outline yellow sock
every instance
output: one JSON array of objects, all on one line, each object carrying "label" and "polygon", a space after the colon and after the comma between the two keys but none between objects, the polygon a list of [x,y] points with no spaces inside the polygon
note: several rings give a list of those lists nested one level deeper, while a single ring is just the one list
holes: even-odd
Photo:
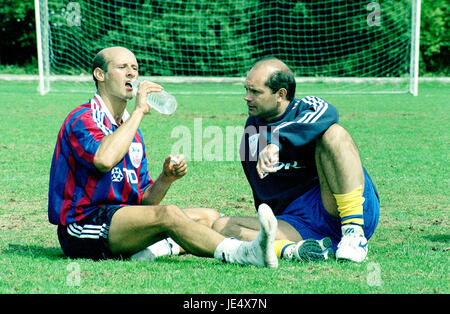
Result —
[{"label": "yellow sock", "polygon": [[350,224],[358,225],[362,228],[364,224],[363,213],[363,207],[364,199],[362,190],[362,186],[360,186],[353,191],[349,193],[343,194],[333,194],[336,200],[339,214],[341,218],[341,225]]},{"label": "yellow sock", "polygon": [[281,259],[282,258],[283,258],[285,250],[290,246],[297,243],[289,240],[276,240],[274,244],[275,252],[277,257]]}]

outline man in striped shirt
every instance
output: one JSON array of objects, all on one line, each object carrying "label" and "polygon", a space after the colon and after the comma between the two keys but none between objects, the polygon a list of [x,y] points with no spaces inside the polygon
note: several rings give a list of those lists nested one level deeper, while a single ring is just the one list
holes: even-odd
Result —
[{"label": "man in striped shirt", "polygon": [[[379,211],[379,200],[377,191],[361,162],[357,148],[350,135],[338,122],[338,110],[321,98],[310,96],[300,99],[294,98],[296,86],[294,75],[287,65],[275,58],[266,58],[255,64],[245,79],[246,95],[244,99],[247,103],[249,114],[241,144],[241,159],[244,171],[252,189],[256,207],[265,203],[271,207],[278,220],[278,231],[275,246],[278,256],[290,259],[323,260],[335,255],[338,259],[362,262],[367,256],[367,241],[373,233],[378,221]],[[214,223],[213,228],[225,235],[247,240],[253,239],[259,229],[256,219],[243,217],[223,217]]]},{"label": "man in striped shirt", "polygon": [[160,85],[146,81],[140,83],[137,94],[135,108],[131,114],[126,110],[127,102],[134,96],[131,80],[138,77],[138,63],[133,53],[124,47],[110,47],[99,52],[94,59],[92,69],[93,76],[98,92],[89,102],[74,109],[66,118],[59,132],[51,166],[48,207],[49,222],[58,225],[58,239],[65,254],[73,258],[88,258],[97,259],[134,256],[151,260],[155,256],[146,254],[149,246],[165,241],[173,246],[181,246],[185,251],[199,256],[214,257],[221,261],[267,267],[277,267],[278,263],[273,248],[277,222],[272,212],[263,206],[259,211],[259,219],[261,230],[255,240],[247,242],[225,237],[210,228],[213,221],[220,216],[216,211],[208,209],[193,209],[181,210],[175,205],[159,205],[171,185],[186,174],[187,166],[183,156],[168,156],[163,163],[163,170],[154,182],[149,175],[147,167],[147,153],[139,126],[150,110],[146,100],[148,93],[157,92],[163,89]]}]

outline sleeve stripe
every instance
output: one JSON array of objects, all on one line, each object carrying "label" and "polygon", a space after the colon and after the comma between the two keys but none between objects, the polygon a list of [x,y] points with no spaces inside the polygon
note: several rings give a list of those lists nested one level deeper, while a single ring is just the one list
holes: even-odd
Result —
[{"label": "sleeve stripe", "polygon": [[280,131],[278,130],[282,128],[294,123],[303,123],[307,124],[310,123],[314,123],[325,113],[328,108],[328,103],[320,99],[315,97],[311,97],[307,96],[301,100],[303,101],[309,105],[315,110],[313,111],[307,112],[305,115],[301,116],[298,120],[280,124],[279,126],[275,128],[273,132]]},{"label": "sleeve stripe", "polygon": [[318,113],[316,112],[309,112],[305,114],[302,118],[297,121],[297,123],[309,123],[312,117]]},{"label": "sleeve stripe", "polygon": [[321,108],[320,112],[316,115],[315,115],[314,119],[311,120],[311,123],[315,123],[325,112],[328,108],[328,104],[326,103],[324,103],[323,108]]},{"label": "sleeve stripe", "polygon": [[104,125],[103,120],[104,122],[105,113],[101,110],[99,105],[94,98],[91,101],[92,117],[98,128],[106,135],[112,134],[112,130],[111,130]]},{"label": "sleeve stripe", "polygon": [[297,123],[294,121],[290,121],[292,122],[283,123],[276,127],[273,131],[273,133],[277,132],[280,129],[289,125],[292,124]]}]

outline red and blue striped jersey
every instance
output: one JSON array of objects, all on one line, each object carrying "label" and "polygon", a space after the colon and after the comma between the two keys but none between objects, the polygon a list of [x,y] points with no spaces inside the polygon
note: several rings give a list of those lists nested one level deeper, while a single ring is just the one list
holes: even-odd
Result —
[{"label": "red and blue striped jersey", "polygon": [[[119,126],[99,95],[95,95],[89,102],[74,109],[66,118],[59,132],[51,165],[49,185],[48,210],[49,222],[58,225],[65,225],[79,221],[94,211],[100,206],[108,204],[127,205],[137,205],[141,203],[144,192],[153,182],[148,172],[147,163],[147,157],[142,134],[140,130],[137,131],[127,153],[121,161],[107,173],[103,173],[97,170],[93,163],[95,154],[103,138],[116,130]],[[123,115],[122,123],[130,117],[126,109]]]}]

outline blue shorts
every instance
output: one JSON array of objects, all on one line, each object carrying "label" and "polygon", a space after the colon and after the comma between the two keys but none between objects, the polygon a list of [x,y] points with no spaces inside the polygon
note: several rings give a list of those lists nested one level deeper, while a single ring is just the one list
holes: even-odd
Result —
[{"label": "blue shorts", "polygon": [[100,207],[96,210],[80,221],[67,225],[59,225],[57,230],[59,243],[65,255],[71,258],[87,258],[95,260],[121,257],[113,255],[109,248],[108,239],[109,228],[113,215],[123,206],[117,205],[106,205]]},{"label": "blue shorts", "polygon": [[[337,245],[340,241],[342,236],[340,218],[333,217],[326,211],[322,203],[320,190],[320,186],[318,185],[293,201],[277,218],[285,221],[295,228],[299,233],[303,239],[307,239],[312,238],[318,240],[329,236],[332,241],[334,250],[337,250]],[[380,204],[378,193],[368,173],[364,169],[365,181],[365,186],[363,194],[365,200],[363,204],[364,232],[367,239],[371,237],[378,223],[379,216]]]}]

